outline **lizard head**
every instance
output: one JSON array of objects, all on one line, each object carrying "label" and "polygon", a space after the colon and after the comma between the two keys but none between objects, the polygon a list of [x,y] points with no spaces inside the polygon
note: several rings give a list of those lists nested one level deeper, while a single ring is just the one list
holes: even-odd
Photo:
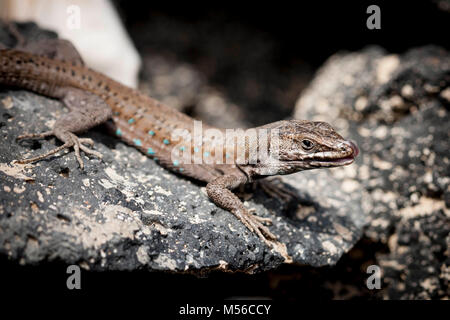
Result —
[{"label": "lizard head", "polygon": [[291,120],[287,121],[279,121],[259,128],[275,129],[277,139],[271,138],[269,144],[270,156],[265,160],[253,166],[252,170],[254,174],[261,175],[281,175],[309,169],[335,167],[348,165],[354,162],[355,158],[359,153],[359,150],[355,143],[345,139],[334,130],[329,124],[325,122],[298,120]]}]

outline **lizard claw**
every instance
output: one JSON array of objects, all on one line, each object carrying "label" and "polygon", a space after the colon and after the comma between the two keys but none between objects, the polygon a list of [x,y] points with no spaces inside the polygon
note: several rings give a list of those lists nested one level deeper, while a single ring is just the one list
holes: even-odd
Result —
[{"label": "lizard claw", "polygon": [[255,211],[255,209],[250,209],[248,210],[235,212],[237,216],[246,227],[252,232],[256,233],[260,239],[264,241],[268,246],[272,247],[272,243],[269,241],[274,241],[278,238],[272,233],[270,231],[267,227],[262,224],[265,223],[272,223],[272,220],[269,218],[265,218],[257,216],[251,213]]},{"label": "lizard claw", "polygon": [[251,208],[247,210],[247,212],[252,215],[252,218],[262,223],[268,224],[270,225],[272,224],[272,220],[273,219],[269,218],[260,217],[254,214],[256,211],[256,209],[255,208]]}]

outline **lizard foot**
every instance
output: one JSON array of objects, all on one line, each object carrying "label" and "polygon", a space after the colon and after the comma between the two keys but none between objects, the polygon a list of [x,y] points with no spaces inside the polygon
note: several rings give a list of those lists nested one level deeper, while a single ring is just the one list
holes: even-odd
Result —
[{"label": "lizard foot", "polygon": [[262,189],[266,193],[270,196],[280,201],[281,202],[288,203],[297,198],[296,193],[290,190],[284,186],[283,182],[280,177],[276,177],[269,180],[258,180],[258,184]]},{"label": "lizard foot", "polygon": [[269,241],[274,241],[278,238],[272,233],[271,233],[267,227],[262,224],[265,223],[272,223],[272,220],[269,218],[262,218],[251,213],[255,211],[253,208],[249,210],[242,211],[238,210],[235,214],[242,223],[252,232],[256,233],[260,239],[264,241],[270,248],[274,245]]},{"label": "lizard foot", "polygon": [[[62,146],[55,148],[44,154],[35,157],[24,159],[17,160],[17,163],[25,164],[35,162],[46,158],[51,155],[63,150],[73,147],[74,149],[76,158],[82,170],[84,168],[84,164],[80,154],[80,150],[84,151],[86,154],[90,154],[102,159],[102,154],[83,145],[83,143],[93,147],[94,141],[89,138],[78,138],[75,134],[68,132],[64,132],[63,138],[59,137],[64,143]],[[27,134],[17,137],[17,140],[28,139],[41,139],[55,134],[53,131],[48,131],[43,133],[37,134]]]}]

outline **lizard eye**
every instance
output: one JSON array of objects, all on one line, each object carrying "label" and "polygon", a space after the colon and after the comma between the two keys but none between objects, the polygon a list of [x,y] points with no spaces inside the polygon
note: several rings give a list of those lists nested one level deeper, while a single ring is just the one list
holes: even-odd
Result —
[{"label": "lizard eye", "polygon": [[312,141],[305,139],[304,138],[301,142],[301,145],[304,150],[311,150],[313,148],[314,144]]}]

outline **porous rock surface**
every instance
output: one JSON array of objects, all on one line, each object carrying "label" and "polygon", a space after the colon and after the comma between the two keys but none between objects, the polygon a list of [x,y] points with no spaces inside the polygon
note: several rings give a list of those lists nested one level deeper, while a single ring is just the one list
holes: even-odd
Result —
[{"label": "porous rock surface", "polygon": [[[297,196],[288,206],[258,190],[242,196],[248,198],[246,204],[260,215],[273,218],[272,232],[279,236],[281,244],[270,249],[231,214],[215,206],[205,194],[204,186],[166,171],[135,149],[106,134],[102,126],[84,135],[95,140],[95,148],[103,154],[103,160],[83,156],[86,168],[81,172],[72,153],[61,156],[53,156],[34,164],[18,165],[13,160],[41,154],[54,148],[59,143],[54,137],[45,140],[17,142],[15,138],[23,133],[47,131],[51,127],[57,117],[67,111],[59,102],[28,92],[2,88],[0,95],[0,132],[2,136],[0,143],[0,253],[23,264],[38,264],[43,262],[60,261],[70,264],[76,263],[89,270],[130,270],[141,269],[199,273],[214,270],[239,270],[249,272],[274,268],[285,262],[318,266],[335,264],[344,253],[348,251],[361,236],[366,217],[362,208],[363,194],[355,189],[355,171],[351,168],[339,168],[334,178],[329,171],[306,172],[293,175],[286,180]],[[39,37],[55,37],[54,33],[40,33],[33,24],[18,25],[21,32]],[[10,46],[15,41],[3,30],[0,40]],[[189,77],[196,77],[196,72],[189,72]]]},{"label": "porous rock surface", "polygon": [[[203,186],[166,171],[138,151],[107,135],[101,127],[84,135],[96,141],[95,148],[103,154],[103,160],[83,156],[86,168],[81,172],[72,152],[61,156],[53,156],[34,164],[20,165],[11,161],[48,151],[58,143],[54,137],[46,140],[17,142],[15,138],[24,132],[39,132],[48,129],[57,117],[66,111],[60,103],[25,91],[5,91],[0,94],[1,131],[0,156],[0,252],[25,264],[57,259],[69,263],[77,263],[87,268],[100,270],[145,268],[156,270],[196,272],[220,268],[238,270],[271,269],[281,264],[286,256],[282,248],[270,249],[231,214],[215,206],[205,194]],[[273,218],[272,231],[279,236],[293,262],[318,266],[336,263],[340,256],[350,248],[360,236],[365,219],[362,214],[360,192],[347,192],[342,187],[342,182],[323,171],[314,173],[299,173],[289,178],[301,204],[289,215],[278,200],[270,198],[258,189],[246,204],[256,209],[259,215]]]},{"label": "porous rock surface", "polygon": [[364,235],[375,242],[386,243],[389,253],[378,254],[378,263],[382,269],[385,290],[381,294],[382,298],[401,299],[433,299],[449,297],[450,254],[448,249],[450,242],[450,118],[449,114],[450,98],[450,54],[443,49],[431,45],[409,50],[403,54],[389,54],[379,47],[369,47],[359,52],[335,54],[325,63],[308,89],[297,101],[295,117],[303,119],[318,119],[330,122],[341,132],[355,138],[361,149],[361,156],[355,167],[355,178],[372,201],[363,207],[370,220]]}]

